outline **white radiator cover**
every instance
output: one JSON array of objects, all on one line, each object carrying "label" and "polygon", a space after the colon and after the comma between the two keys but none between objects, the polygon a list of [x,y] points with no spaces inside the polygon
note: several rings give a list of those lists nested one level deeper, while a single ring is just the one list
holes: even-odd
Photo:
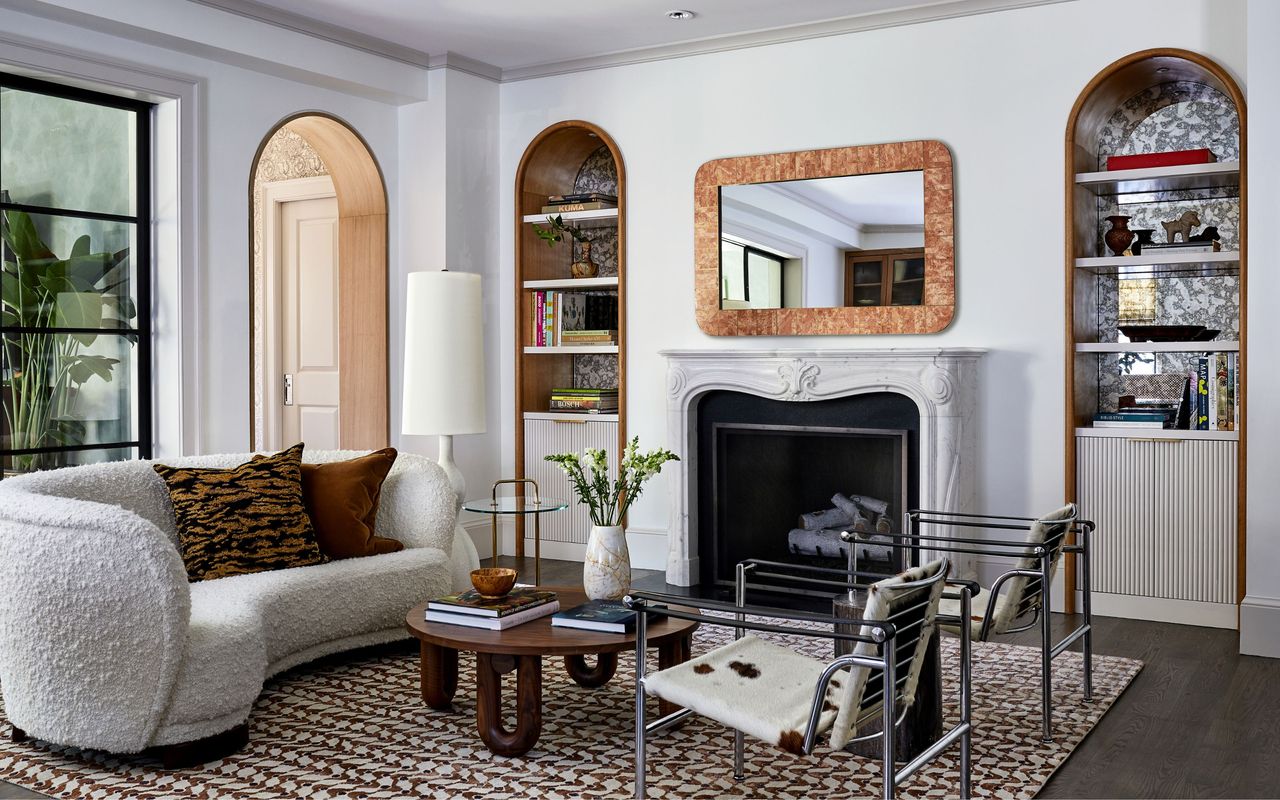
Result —
[{"label": "white radiator cover", "polygon": [[[1077,437],[1077,477],[1078,499],[1082,515],[1098,524],[1093,550],[1093,590],[1098,593],[1133,597],[1133,615],[1149,619],[1154,606],[1140,597],[1232,606],[1237,602],[1237,442],[1218,440],[1147,439],[1136,437]],[[1113,616],[1122,613],[1126,606],[1114,596],[1111,603]],[[1168,621],[1184,621],[1175,606],[1171,606]]]},{"label": "white radiator cover", "polygon": [[[617,422],[585,419],[548,419],[526,418],[524,422],[525,444],[524,476],[537,482],[542,495],[568,501],[571,505],[565,511],[540,515],[541,541],[586,545],[591,525],[587,507],[576,502],[568,478],[558,466],[544,460],[543,455],[568,452],[581,453],[588,448],[607,450],[611,482],[617,475]],[[532,539],[534,525],[529,521],[525,527],[525,538]]]}]

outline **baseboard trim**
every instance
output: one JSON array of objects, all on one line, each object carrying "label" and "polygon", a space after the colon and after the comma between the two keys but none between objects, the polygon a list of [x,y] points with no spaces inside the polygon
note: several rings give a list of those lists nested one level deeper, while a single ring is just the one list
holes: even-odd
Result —
[{"label": "baseboard trim", "polygon": [[1280,658],[1280,598],[1257,596],[1246,596],[1240,607],[1240,654]]},{"label": "baseboard trim", "polygon": [[[1238,622],[1238,607],[1232,603],[1213,603],[1141,596],[1101,593],[1094,591],[1092,595],[1092,613],[1096,616],[1123,618],[1227,629],[1236,629]],[[1076,611],[1082,608],[1081,592],[1076,592]]]}]

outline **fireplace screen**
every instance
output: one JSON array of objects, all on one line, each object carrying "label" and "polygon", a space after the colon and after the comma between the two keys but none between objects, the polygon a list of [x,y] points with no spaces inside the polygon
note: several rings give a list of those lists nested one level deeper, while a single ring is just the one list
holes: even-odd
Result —
[{"label": "fireplace screen", "polygon": [[905,562],[903,551],[885,546],[876,532],[899,532],[908,501],[907,461],[908,431],[893,429],[718,423],[713,424],[712,505],[713,562],[710,571],[716,583],[732,583],[734,567],[741,560],[752,558],[843,567],[848,555],[839,535],[842,530],[863,531],[858,549],[859,570],[891,573],[899,570]]}]

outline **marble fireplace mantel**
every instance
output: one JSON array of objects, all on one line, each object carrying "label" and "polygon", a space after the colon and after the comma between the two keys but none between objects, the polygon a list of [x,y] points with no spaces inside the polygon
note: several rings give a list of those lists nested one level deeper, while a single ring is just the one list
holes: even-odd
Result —
[{"label": "marble fireplace mantel", "polygon": [[[973,489],[970,477],[976,454],[975,421],[979,361],[986,351],[972,348],[888,348],[884,349],[760,350],[661,350],[667,362],[668,447],[682,459],[668,467],[674,482],[671,488],[671,523],[668,541],[667,581],[685,587],[699,581],[697,485],[697,436],[695,410],[699,397],[713,390],[735,391],[783,401],[807,402],[874,392],[895,392],[910,398],[919,410],[919,503],[921,508],[957,512],[970,510]],[[973,565],[961,559],[957,573],[971,577]]]}]

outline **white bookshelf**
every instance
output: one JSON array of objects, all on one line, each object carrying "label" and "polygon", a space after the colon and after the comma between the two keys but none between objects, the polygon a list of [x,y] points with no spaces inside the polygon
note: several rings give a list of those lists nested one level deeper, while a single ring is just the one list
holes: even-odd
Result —
[{"label": "white bookshelf", "polygon": [[1239,435],[1237,431],[1158,429],[1100,427],[1079,427],[1074,430],[1077,437],[1105,438],[1121,438],[1131,440],[1194,440],[1239,441]]},{"label": "white bookshelf", "polygon": [[1175,191],[1226,188],[1238,189],[1240,180],[1240,166],[1238,161],[1212,163],[1076,173],[1074,181],[1077,185],[1099,196],[1156,193]]},{"label": "white bookshelf", "polygon": [[526,290],[601,290],[616,289],[618,285],[618,277],[608,277],[584,278],[576,279],[572,278],[564,279],[524,281],[523,285]]},{"label": "white bookshelf", "polygon": [[1181,341],[1165,342],[1117,342],[1075,343],[1076,353],[1178,353],[1239,352],[1239,341],[1231,340],[1214,340],[1216,341],[1192,342]]},{"label": "white bookshelf", "polygon": [[563,223],[574,223],[581,227],[600,227],[617,224],[619,212],[617,208],[558,213],[550,212],[524,215],[522,219],[524,223],[531,223],[546,224],[548,217],[561,216]]},{"label": "white bookshelf", "polygon": [[616,354],[620,351],[617,345],[572,345],[570,346],[527,346],[523,349],[526,355],[584,354]]}]

